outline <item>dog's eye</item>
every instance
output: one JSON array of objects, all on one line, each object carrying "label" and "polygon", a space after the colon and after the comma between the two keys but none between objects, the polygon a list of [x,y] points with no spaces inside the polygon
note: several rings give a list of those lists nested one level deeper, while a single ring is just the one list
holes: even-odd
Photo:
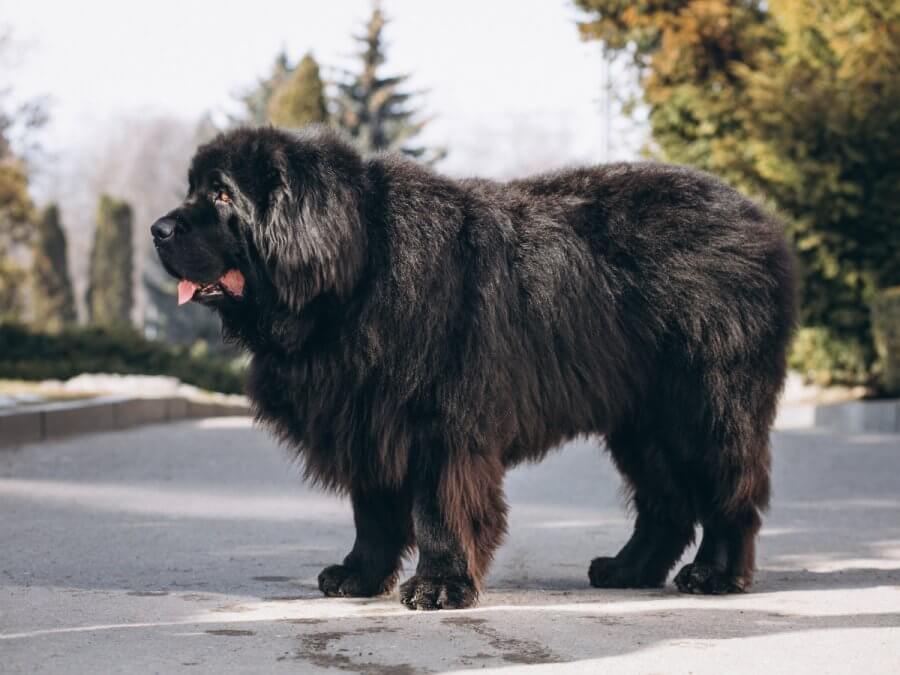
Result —
[{"label": "dog's eye", "polygon": [[215,200],[224,203],[229,203],[232,201],[230,195],[222,189],[216,192]]}]

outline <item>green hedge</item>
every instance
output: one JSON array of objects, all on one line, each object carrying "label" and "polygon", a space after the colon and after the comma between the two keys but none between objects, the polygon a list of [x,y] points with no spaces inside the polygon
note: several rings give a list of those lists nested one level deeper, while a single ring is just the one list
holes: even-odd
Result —
[{"label": "green hedge", "polygon": [[804,381],[822,386],[841,385],[853,386],[871,384],[872,378],[864,344],[858,341],[838,338],[833,332],[823,327],[804,327],[797,330],[789,357],[789,364],[792,369],[800,373]]},{"label": "green hedge", "polygon": [[878,366],[881,389],[886,395],[900,395],[900,286],[882,290],[872,303],[873,336],[879,359]]},{"label": "green hedge", "polygon": [[83,373],[112,373],[174,376],[184,382],[208,390],[229,393],[244,393],[244,377],[241,368],[225,358],[192,354],[188,347],[168,345],[148,340],[132,329],[88,327],[72,327],[55,334],[38,333],[16,324],[0,324],[0,378],[33,380],[50,379],[67,379]]}]

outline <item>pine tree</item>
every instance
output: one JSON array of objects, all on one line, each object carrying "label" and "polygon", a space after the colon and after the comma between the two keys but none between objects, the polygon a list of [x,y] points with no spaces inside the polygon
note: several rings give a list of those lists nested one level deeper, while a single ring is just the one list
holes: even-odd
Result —
[{"label": "pine tree", "polygon": [[758,191],[759,186],[746,171],[740,160],[749,141],[743,119],[749,104],[746,81],[742,76],[746,71],[771,69],[776,64],[776,49],[783,36],[767,10],[765,0],[676,0],[623,3],[616,0],[575,0],[578,6],[590,12],[592,18],[579,24],[583,38],[601,40],[607,57],[626,60],[634,67],[643,91],[643,101],[648,109],[653,145],[648,151],[667,161],[692,165],[716,174],[748,192]]},{"label": "pine tree", "polygon": [[275,89],[268,103],[267,111],[269,121],[274,125],[287,128],[298,128],[308,124],[326,122],[328,118],[323,84],[320,76],[319,67],[312,55],[308,53],[301,60],[286,79]]},{"label": "pine tree", "polygon": [[[23,306],[22,289],[26,282],[27,274],[12,255],[16,248],[27,243],[31,234],[34,207],[28,192],[28,180],[24,164],[11,153],[0,155],[0,321],[18,321],[21,317]],[[0,142],[4,137],[0,131]]]},{"label": "pine tree", "polygon": [[60,223],[59,210],[55,204],[50,204],[43,212],[39,220],[32,254],[33,322],[38,328],[47,331],[58,331],[64,326],[76,322],[76,314],[73,292],[68,270],[66,237]]},{"label": "pine tree", "polygon": [[133,257],[132,234],[132,210],[128,203],[117,200],[107,195],[102,195],[99,203],[96,229],[90,259],[89,282],[86,299],[89,316],[93,324],[111,326],[130,324],[130,315],[133,303],[132,265]]},{"label": "pine tree", "polygon": [[[36,98],[14,106],[10,104],[12,90],[7,87],[0,87],[0,321],[15,321],[20,319],[23,307],[22,287],[26,285],[27,271],[13,258],[17,250],[29,244],[34,228],[34,206],[28,191],[28,151],[35,149],[36,145],[31,138],[31,132],[43,125],[47,119],[45,101]],[[6,67],[10,66],[8,52],[16,49],[10,31],[0,30],[0,59]]]},{"label": "pine tree", "polygon": [[900,5],[890,0],[771,0],[769,9],[786,37],[778,52],[780,68],[747,71],[745,79],[750,102],[744,125],[751,141],[745,149],[742,168],[792,219],[791,234],[805,274],[802,299],[804,324],[826,330],[835,339],[851,346],[868,365],[876,358],[871,335],[870,306],[880,289],[900,285],[900,124]]},{"label": "pine tree", "polygon": [[656,152],[662,159],[690,164],[715,173],[745,192],[773,204],[789,220],[789,233],[802,264],[801,320],[819,346],[808,353],[830,353],[826,361],[862,364],[853,370],[865,379],[875,360],[868,306],[878,289],[900,283],[900,150],[896,140],[900,133],[900,6],[893,0],[676,0],[664,2],[621,3],[617,0],[575,0],[591,17],[579,26],[585,38],[602,40],[609,56],[630,60],[639,75]]},{"label": "pine tree", "polygon": [[0,158],[0,255],[6,255],[16,246],[29,243],[29,238],[33,232],[34,206],[28,191],[28,176],[24,163],[13,155]]},{"label": "pine tree", "polygon": [[290,79],[292,69],[289,64],[287,55],[283,49],[276,57],[269,76],[258,81],[256,86],[239,97],[240,102],[244,108],[244,114],[231,120],[235,124],[265,125],[269,123],[269,106],[274,93],[283,84]]},{"label": "pine tree", "polygon": [[383,31],[386,21],[377,2],[363,34],[354,38],[362,45],[358,55],[361,61],[361,70],[357,73],[349,73],[346,80],[337,84],[338,94],[334,102],[335,110],[334,123],[352,137],[365,152],[385,150],[400,151],[408,155],[430,163],[437,161],[445,155],[444,150],[433,150],[429,152],[426,148],[407,145],[408,141],[421,132],[427,123],[426,119],[415,121],[416,110],[406,107],[413,94],[400,91],[400,87],[409,79],[407,75],[380,77],[380,68],[385,61],[385,47],[383,39]]}]

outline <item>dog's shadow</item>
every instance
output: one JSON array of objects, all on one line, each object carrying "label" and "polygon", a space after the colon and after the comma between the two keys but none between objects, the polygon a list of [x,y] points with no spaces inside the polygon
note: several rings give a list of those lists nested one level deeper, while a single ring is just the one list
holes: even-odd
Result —
[{"label": "dog's shadow", "polygon": [[[900,585],[900,569],[864,568],[859,567],[823,572],[804,570],[758,570],[750,594],[755,595],[792,591],[858,589]],[[591,601],[583,596],[594,592],[605,599],[628,600],[669,598],[681,595],[674,586],[670,578],[664,587],[657,589],[594,589],[589,586],[586,573],[584,579],[560,576],[552,577],[531,577],[520,580],[506,574],[495,580],[489,579],[486,585],[486,592],[510,593],[532,591],[556,594],[579,595],[578,601]]]}]

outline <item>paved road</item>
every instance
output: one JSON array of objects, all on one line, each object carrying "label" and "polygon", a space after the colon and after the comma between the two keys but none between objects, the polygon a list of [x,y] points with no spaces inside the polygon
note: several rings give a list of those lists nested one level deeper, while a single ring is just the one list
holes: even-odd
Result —
[{"label": "paved road", "polygon": [[573,443],[540,465],[515,470],[506,481],[512,507],[511,532],[493,568],[480,608],[467,611],[412,614],[392,598],[363,601],[323,599],[314,586],[319,569],[342,558],[353,538],[348,504],[303,486],[281,450],[244,418],[221,418],[98,435],[0,453],[0,672],[351,672],[404,675],[488,668],[497,672],[774,673],[900,673],[900,436],[833,437],[817,431],[796,429],[775,432],[775,498],[760,541],[761,567],[754,593],[737,597],[685,597],[669,586],[661,591],[600,591],[587,587],[586,569],[593,555],[614,553],[630,532],[614,470],[595,444]]}]

